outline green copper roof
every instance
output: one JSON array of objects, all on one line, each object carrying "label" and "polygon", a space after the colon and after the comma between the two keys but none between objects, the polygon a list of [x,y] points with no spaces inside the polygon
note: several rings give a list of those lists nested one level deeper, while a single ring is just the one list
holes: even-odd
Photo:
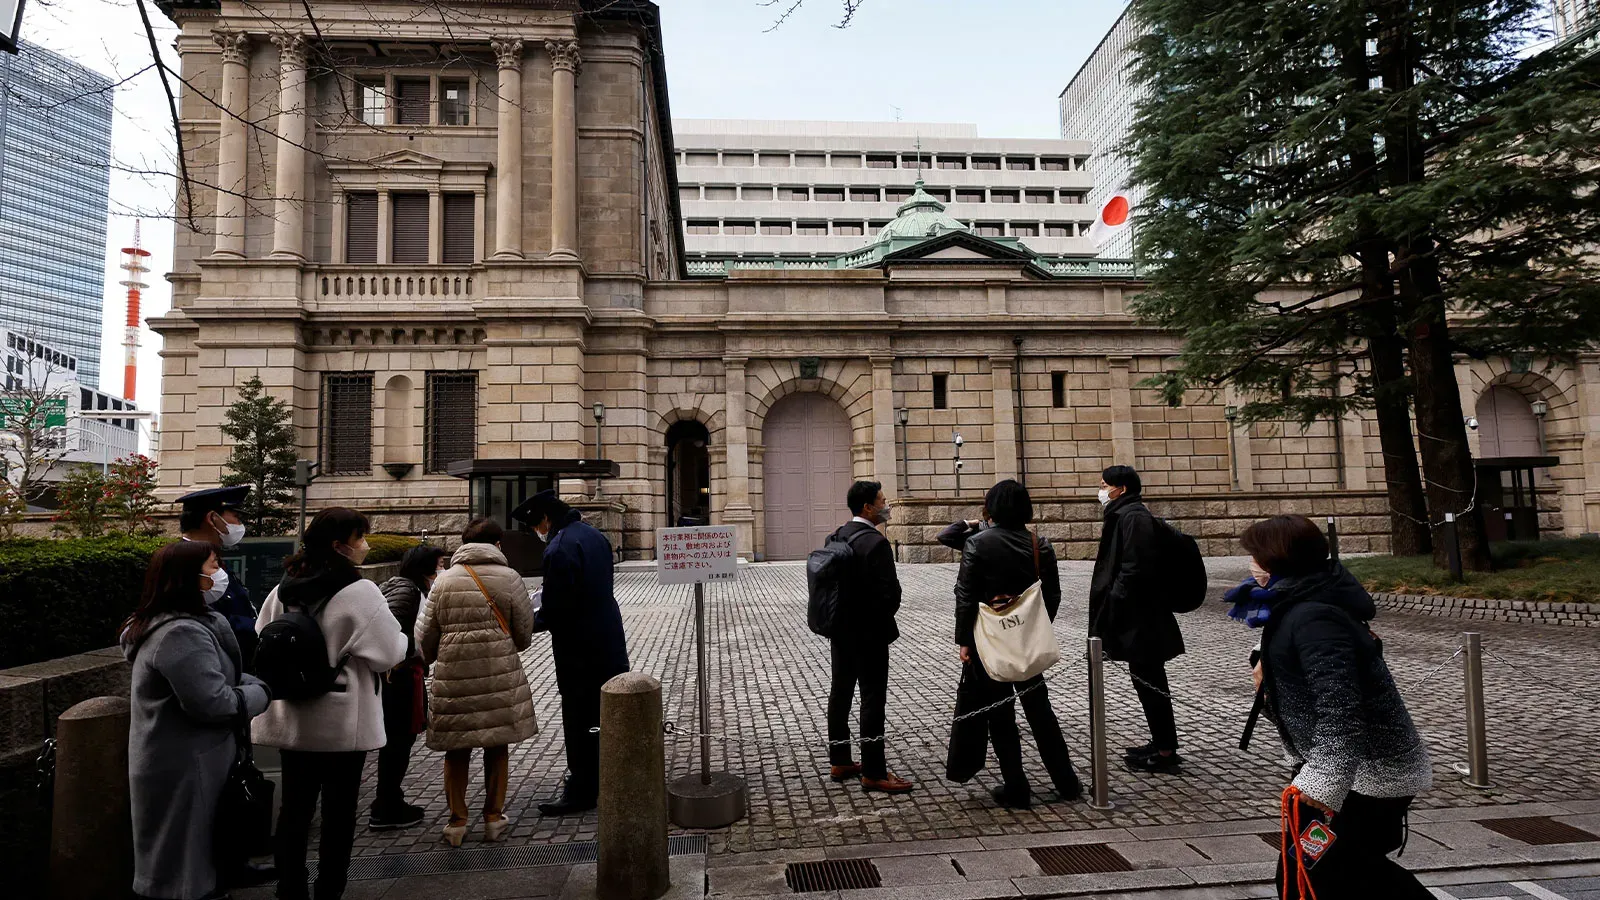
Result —
[{"label": "green copper roof", "polygon": [[898,208],[896,218],[883,227],[877,235],[876,243],[896,239],[926,239],[951,231],[968,231],[967,226],[945,212],[945,205],[924,191],[924,182],[920,178],[916,181],[913,195]]}]

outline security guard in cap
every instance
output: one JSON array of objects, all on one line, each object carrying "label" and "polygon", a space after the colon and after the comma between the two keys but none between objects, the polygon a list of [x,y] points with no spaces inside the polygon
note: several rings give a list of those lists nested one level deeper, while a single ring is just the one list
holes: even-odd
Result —
[{"label": "security guard in cap", "polygon": [[[245,536],[246,526],[243,520],[242,505],[250,490],[248,485],[199,490],[179,498],[182,509],[180,524],[184,540],[209,543],[219,551],[237,546]],[[244,585],[224,566],[213,580],[225,583],[216,585],[206,596],[211,607],[228,619],[238,641],[246,670],[251,670],[257,641],[255,628],[257,611],[251,603]],[[222,591],[219,598],[215,592],[219,587]]]}]

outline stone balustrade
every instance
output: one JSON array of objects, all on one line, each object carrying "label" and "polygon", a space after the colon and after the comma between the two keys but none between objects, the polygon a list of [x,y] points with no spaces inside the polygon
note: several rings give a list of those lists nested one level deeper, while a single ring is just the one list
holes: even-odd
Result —
[{"label": "stone balustrade", "polygon": [[482,270],[476,267],[446,266],[321,266],[307,273],[312,285],[305,295],[324,301],[371,298],[377,299],[474,300],[482,296]]}]

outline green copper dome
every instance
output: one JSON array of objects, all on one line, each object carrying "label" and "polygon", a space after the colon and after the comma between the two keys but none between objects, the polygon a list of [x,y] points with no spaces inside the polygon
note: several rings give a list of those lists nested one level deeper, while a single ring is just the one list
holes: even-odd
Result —
[{"label": "green copper dome", "polygon": [[876,239],[878,243],[894,239],[925,239],[953,231],[969,231],[967,226],[945,212],[945,206],[923,190],[924,182],[919,178],[915,183],[915,192],[897,211],[897,216],[880,230]]}]

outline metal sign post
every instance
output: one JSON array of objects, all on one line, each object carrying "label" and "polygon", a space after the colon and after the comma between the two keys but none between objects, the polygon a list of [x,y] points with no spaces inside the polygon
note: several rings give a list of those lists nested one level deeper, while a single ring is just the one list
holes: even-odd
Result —
[{"label": "metal sign post", "polygon": [[658,584],[665,585],[693,583],[695,592],[695,631],[696,635],[699,756],[699,772],[674,779],[668,786],[668,806],[670,819],[682,828],[721,828],[741,819],[746,815],[747,789],[744,779],[711,769],[710,700],[705,613],[705,582],[738,580],[737,537],[735,527],[725,526],[685,528],[657,529],[656,536]]}]

